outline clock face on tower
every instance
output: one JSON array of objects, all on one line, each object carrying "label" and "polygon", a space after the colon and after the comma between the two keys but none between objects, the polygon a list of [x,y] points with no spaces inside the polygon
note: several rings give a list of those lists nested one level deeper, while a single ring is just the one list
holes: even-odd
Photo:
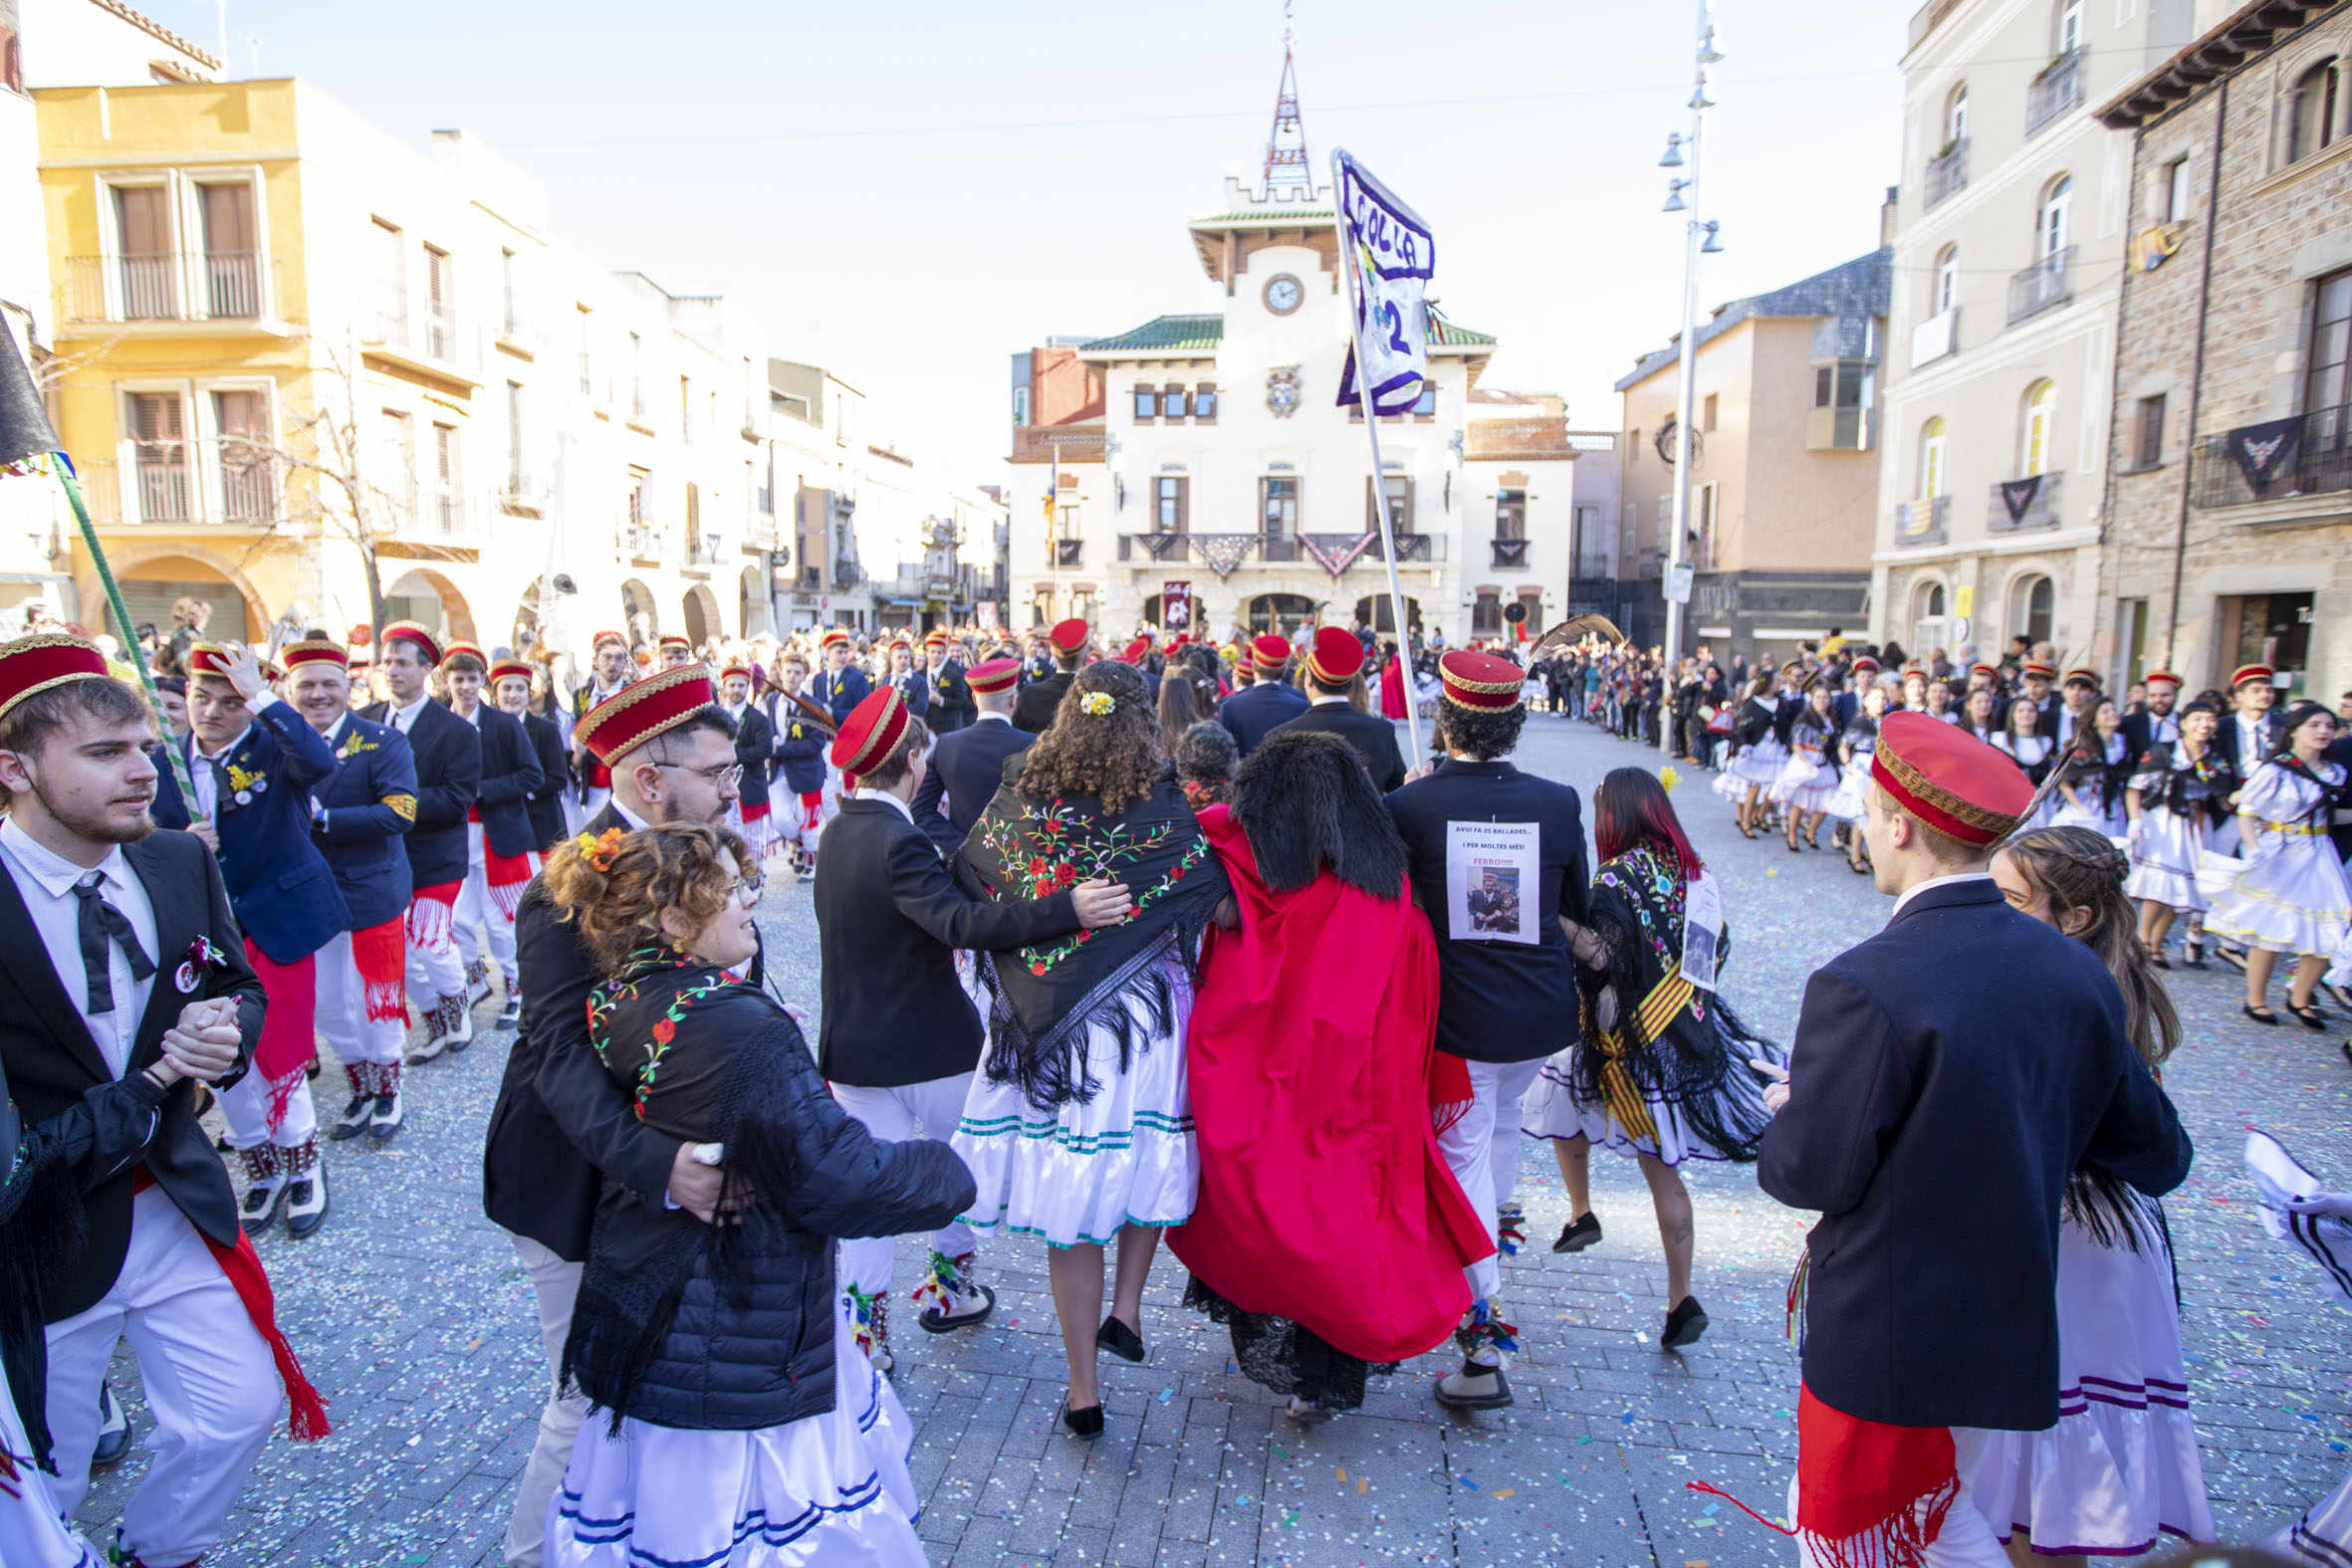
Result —
[{"label": "clock face on tower", "polygon": [[1286,316],[1295,311],[1302,302],[1304,289],[1295,277],[1288,274],[1280,274],[1268,281],[1263,292],[1263,301],[1270,312],[1279,316]]}]

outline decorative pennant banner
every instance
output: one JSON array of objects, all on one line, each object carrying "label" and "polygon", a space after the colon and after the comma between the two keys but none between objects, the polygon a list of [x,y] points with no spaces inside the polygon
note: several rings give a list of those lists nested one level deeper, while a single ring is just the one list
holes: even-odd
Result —
[{"label": "decorative pennant banner", "polygon": [[1379,535],[1374,531],[1357,536],[1343,535],[1298,535],[1299,541],[1310,557],[1334,578],[1338,577],[1377,542]]},{"label": "decorative pennant banner", "polygon": [[2153,226],[2140,232],[2132,241],[2131,250],[2135,264],[2142,273],[2155,271],[2178,252],[2187,226],[2184,222]]},{"label": "decorative pennant banner", "polygon": [[2017,479],[1999,482],[1999,489],[2005,509],[2012,524],[2019,523],[2031,509],[2042,483],[2042,476],[2035,475]]},{"label": "decorative pennant banner", "polygon": [[2249,487],[2259,495],[2294,458],[2299,450],[2302,416],[2288,417],[2232,429],[2228,435],[2228,445]]},{"label": "decorative pennant banner", "polygon": [[1189,536],[1195,551],[1222,580],[1230,575],[1258,543],[1261,536],[1254,533],[1240,534],[1194,534]]},{"label": "decorative pennant banner", "polygon": [[1163,582],[1161,627],[1168,632],[1189,631],[1192,621],[1192,586],[1190,580],[1170,580]]},{"label": "decorative pennant banner", "polygon": [[1342,149],[1335,156],[1338,172],[1337,202],[1343,242],[1354,250],[1361,293],[1356,302],[1357,319],[1340,384],[1338,406],[1355,406],[1364,400],[1358,389],[1357,343],[1367,357],[1361,371],[1375,415],[1401,415],[1411,410],[1427,378],[1428,310],[1424,299],[1435,261],[1434,237],[1425,222]]}]

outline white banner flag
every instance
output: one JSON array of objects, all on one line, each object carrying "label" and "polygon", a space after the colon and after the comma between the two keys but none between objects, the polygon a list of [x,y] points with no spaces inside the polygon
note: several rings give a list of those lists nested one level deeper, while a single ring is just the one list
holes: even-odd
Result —
[{"label": "white banner flag", "polygon": [[1341,379],[1338,404],[1358,405],[1357,344],[1364,354],[1363,384],[1369,386],[1372,411],[1380,416],[1408,413],[1419,398],[1427,376],[1428,314],[1425,302],[1426,286],[1434,271],[1435,245],[1430,229],[1415,213],[1342,149],[1336,153],[1337,201],[1342,240],[1354,256],[1358,286],[1356,330]]}]

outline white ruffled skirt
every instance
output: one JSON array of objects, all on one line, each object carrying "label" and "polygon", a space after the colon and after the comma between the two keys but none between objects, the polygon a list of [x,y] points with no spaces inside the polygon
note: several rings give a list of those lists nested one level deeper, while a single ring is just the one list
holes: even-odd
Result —
[{"label": "white ruffled skirt", "polygon": [[2138,1251],[2100,1245],[2071,1221],[2061,1226],[2057,1293],[2060,1358],[2060,1417],[2054,1428],[2034,1433],[1995,1433],[1973,1472],[1962,1477],[1970,1497],[2005,1542],[2015,1530],[2027,1533],[2037,1554],[2132,1555],[2148,1551],[2166,1534],[2202,1541],[2216,1539],[2195,1427],[2190,1416],[2171,1258],[2161,1243],[2143,1233]]},{"label": "white ruffled skirt", "polygon": [[2352,888],[2328,838],[2323,833],[2289,836],[2283,848],[2242,871],[2230,889],[2215,899],[2205,922],[2208,930],[2230,941],[2280,954],[2337,956],[2352,939]]},{"label": "white ruffled skirt", "polygon": [[25,1458],[32,1447],[18,1419],[5,1368],[0,1366],[0,1452],[15,1457],[13,1479],[0,1475],[0,1560],[12,1568],[103,1568],[107,1560],[60,1512],[50,1476]]},{"label": "white ruffled skirt", "polygon": [[[1522,1131],[1529,1137],[1544,1139],[1587,1139],[1594,1147],[1625,1155],[1645,1155],[1673,1168],[1688,1160],[1721,1161],[1728,1158],[1691,1129],[1680,1103],[1651,1095],[1644,1100],[1655,1134],[1638,1136],[1610,1115],[1602,1101],[1580,1099],[1575,1088],[1575,1058],[1588,1046],[1581,1041],[1545,1059],[1522,1106]],[[1763,1120],[1761,1087],[1751,1073],[1734,1071],[1722,1089],[1723,1094],[1747,1094],[1756,1100],[1755,1120]]]},{"label": "white ruffled skirt", "polygon": [[618,1437],[608,1436],[608,1414],[590,1411],[562,1484],[550,1501],[544,1547],[547,1568],[920,1568],[928,1559],[913,1526],[921,1507],[906,1466],[913,1427],[895,1392],[855,1349],[846,1296],[835,1300],[835,1407],[828,1413],[758,1431],[686,1431],[624,1419]]},{"label": "white ruffled skirt", "polygon": [[1826,811],[1839,784],[1839,771],[1825,762],[1815,766],[1802,752],[1792,752],[1782,764],[1775,782],[1768,791],[1771,797],[1794,811]]},{"label": "white ruffled skirt", "polygon": [[1871,763],[1869,754],[1848,761],[1826,808],[1830,815],[1858,824],[1865,820],[1867,791],[1871,782]]},{"label": "white ruffled skirt", "polygon": [[1145,1004],[1130,998],[1127,1004],[1137,1046],[1122,1072],[1118,1036],[1107,1027],[1091,1026],[1085,1043],[1086,1065],[1101,1086],[1089,1101],[1041,1111],[1016,1084],[992,1081],[985,1069],[976,1074],[961,1122],[950,1142],[977,1180],[978,1198],[962,1221],[973,1228],[1039,1236],[1053,1245],[1111,1244],[1122,1226],[1174,1227],[1189,1219],[1197,1194],[1199,1171],[1183,1045],[1193,997],[1182,964],[1170,955],[1161,972],[1174,991],[1173,1020],[1168,1032],[1152,1032]]},{"label": "white ruffled skirt", "polygon": [[1768,787],[1774,784],[1787,757],[1787,751],[1775,737],[1766,734],[1753,745],[1742,751],[1732,759],[1726,771],[1728,776],[1736,777],[1743,786],[1754,784]]},{"label": "white ruffled skirt", "polygon": [[2201,855],[2211,844],[2210,834],[2194,824],[2194,818],[2154,804],[2143,811],[2137,845],[2131,852],[2131,870],[2123,888],[2128,899],[2153,901],[2182,912],[2206,911],[2211,901],[2198,888],[2197,873]]},{"label": "white ruffled skirt", "polygon": [[2085,827],[2112,839],[2124,837],[2128,827],[2128,815],[2120,800],[2111,807],[2100,809],[2095,803],[2089,807],[2079,807],[2066,800],[2062,789],[2051,797],[2057,804],[2049,825]]}]

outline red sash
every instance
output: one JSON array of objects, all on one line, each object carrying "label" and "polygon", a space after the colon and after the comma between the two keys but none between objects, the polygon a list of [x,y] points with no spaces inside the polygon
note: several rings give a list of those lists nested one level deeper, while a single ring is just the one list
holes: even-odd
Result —
[{"label": "red sash", "polygon": [[1690,1488],[1726,1498],[1760,1521],[1784,1534],[1801,1537],[1816,1559],[1830,1568],[1918,1568],[1961,1490],[1950,1428],[1895,1426],[1854,1417],[1828,1407],[1804,1387],[1800,1389],[1797,1520],[1794,1529],[1775,1523],[1710,1483],[1692,1480]]},{"label": "red sash", "polygon": [[374,1022],[405,1018],[405,964],[407,933],[404,918],[396,917],[381,924],[351,933],[353,965],[362,986],[366,1018]]}]

